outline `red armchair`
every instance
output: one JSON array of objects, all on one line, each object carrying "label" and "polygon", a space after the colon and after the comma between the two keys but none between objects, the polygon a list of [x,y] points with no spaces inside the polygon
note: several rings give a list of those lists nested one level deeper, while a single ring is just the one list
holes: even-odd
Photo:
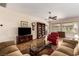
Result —
[{"label": "red armchair", "polygon": [[52,32],[52,33],[48,35],[47,39],[51,44],[55,45],[59,44],[58,43],[59,34],[56,32]]}]

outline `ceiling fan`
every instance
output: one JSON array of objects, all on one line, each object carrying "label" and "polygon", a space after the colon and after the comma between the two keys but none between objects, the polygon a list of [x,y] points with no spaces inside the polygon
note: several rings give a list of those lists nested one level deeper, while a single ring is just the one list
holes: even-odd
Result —
[{"label": "ceiling fan", "polygon": [[[57,20],[57,16],[49,16],[48,19]],[[49,10],[49,15],[51,15],[51,12]]]}]

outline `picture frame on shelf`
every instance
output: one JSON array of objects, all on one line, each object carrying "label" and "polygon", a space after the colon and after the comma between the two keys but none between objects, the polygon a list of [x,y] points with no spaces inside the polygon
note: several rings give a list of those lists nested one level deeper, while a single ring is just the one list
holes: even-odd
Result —
[{"label": "picture frame on shelf", "polygon": [[32,25],[32,29],[34,32],[35,28],[35,22],[33,22]]},{"label": "picture frame on shelf", "polygon": [[22,27],[28,27],[28,22],[26,21],[20,21],[21,28]]}]

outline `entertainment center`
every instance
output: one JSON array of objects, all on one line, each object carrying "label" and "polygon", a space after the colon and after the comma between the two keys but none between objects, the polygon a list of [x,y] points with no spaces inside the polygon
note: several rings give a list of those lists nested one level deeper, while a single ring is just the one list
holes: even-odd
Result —
[{"label": "entertainment center", "polygon": [[17,36],[17,44],[18,44],[30,41],[31,39],[32,41],[32,35],[26,35],[22,36]]},{"label": "entertainment center", "polygon": [[32,35],[31,34],[31,28],[29,27],[19,27],[18,30],[18,34],[16,42],[17,40],[17,44],[18,44],[22,43],[27,42],[33,39]]},{"label": "entertainment center", "polygon": [[[29,41],[33,39],[33,35],[32,37],[31,32],[32,28],[30,27],[18,27],[18,35],[16,41],[17,39],[17,44],[18,44]],[[45,28],[45,24],[43,23],[37,22],[36,28],[37,26],[36,31],[37,29],[36,33],[37,31],[37,39],[44,38],[45,38],[45,33],[46,35],[45,30],[46,32]]]}]

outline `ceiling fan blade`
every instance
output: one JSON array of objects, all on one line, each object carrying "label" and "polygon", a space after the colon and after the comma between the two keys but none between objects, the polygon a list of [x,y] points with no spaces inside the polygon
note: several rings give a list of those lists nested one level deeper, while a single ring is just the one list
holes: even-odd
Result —
[{"label": "ceiling fan blade", "polygon": [[57,16],[53,16],[55,17],[49,17],[49,19],[57,20]]}]

